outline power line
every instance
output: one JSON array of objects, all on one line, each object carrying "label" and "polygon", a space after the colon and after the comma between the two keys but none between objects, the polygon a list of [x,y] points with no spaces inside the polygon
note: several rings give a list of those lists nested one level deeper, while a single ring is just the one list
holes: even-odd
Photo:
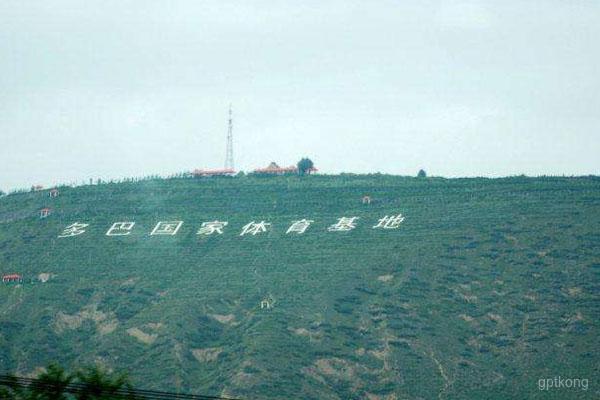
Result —
[{"label": "power line", "polygon": [[[156,400],[239,400],[241,399],[228,398],[219,396],[184,394],[178,393],[149,390],[126,388],[121,388],[109,392],[108,394],[116,399]],[[31,388],[46,389],[50,391],[55,391],[64,385],[31,378],[15,377],[8,375],[0,375],[0,386],[5,386],[13,388]],[[94,389],[89,385],[78,383],[70,383],[64,386],[64,392],[72,394],[78,394],[89,393]]]}]

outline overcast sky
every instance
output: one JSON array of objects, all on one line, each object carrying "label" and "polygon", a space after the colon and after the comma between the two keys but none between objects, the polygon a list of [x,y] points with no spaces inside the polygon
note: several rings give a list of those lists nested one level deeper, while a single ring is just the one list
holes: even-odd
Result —
[{"label": "overcast sky", "polygon": [[434,176],[475,176],[600,174],[600,1],[349,1],[252,1],[0,0],[0,188],[5,190],[42,184],[171,173],[224,166],[228,103],[233,103],[235,167],[248,171],[275,161],[282,165],[294,164],[303,156],[310,156],[322,173],[379,172],[414,175],[422,167]]}]

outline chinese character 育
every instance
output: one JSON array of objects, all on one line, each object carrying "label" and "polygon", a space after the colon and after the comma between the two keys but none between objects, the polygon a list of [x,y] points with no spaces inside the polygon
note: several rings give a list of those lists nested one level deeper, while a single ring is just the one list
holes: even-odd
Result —
[{"label": "chinese character \u80b2", "polygon": [[298,234],[303,234],[314,220],[311,220],[303,219],[301,220],[293,221],[292,225],[287,230],[286,234],[288,234],[292,232],[296,232]]}]

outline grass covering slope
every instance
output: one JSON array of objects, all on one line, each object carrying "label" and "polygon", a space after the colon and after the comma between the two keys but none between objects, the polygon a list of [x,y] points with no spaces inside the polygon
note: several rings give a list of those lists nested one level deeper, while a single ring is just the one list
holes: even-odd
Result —
[{"label": "grass covering slope", "polygon": [[[567,398],[572,395],[593,397],[598,394],[599,359],[600,227],[600,178],[561,178],[447,179],[343,175],[259,178],[174,179],[65,188],[52,200],[45,191],[0,197],[0,273],[22,273],[25,283],[0,285],[0,371],[30,374],[54,359],[68,367],[94,363],[129,372],[134,383],[141,388],[254,398],[369,399],[432,398]],[[587,392],[540,392],[537,380],[557,376],[590,379]],[[156,222],[182,219],[184,223],[176,236],[149,236]],[[223,234],[204,237],[195,234],[203,221],[228,221]],[[399,230],[371,229],[381,217],[401,213],[406,217]],[[108,237],[104,233],[116,221],[136,221],[130,236]],[[331,233],[326,228],[342,217],[360,217],[355,230]],[[263,221],[273,224],[265,234],[239,236],[242,227],[250,221]],[[315,221],[303,235],[285,235],[291,222],[304,217]],[[85,235],[58,239],[64,228],[77,221],[89,224]],[[48,205],[53,211],[47,219],[38,219],[38,210]],[[371,204],[361,204],[363,194],[374,198]],[[259,307],[264,298],[274,305],[269,309]],[[37,279],[41,273],[51,278],[44,284]]]}]

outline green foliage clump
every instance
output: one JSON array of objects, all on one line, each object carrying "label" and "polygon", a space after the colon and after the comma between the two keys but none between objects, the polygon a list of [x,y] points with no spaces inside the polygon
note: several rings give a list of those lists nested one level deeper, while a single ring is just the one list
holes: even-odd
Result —
[{"label": "green foliage clump", "polygon": [[0,399],[7,400],[102,400],[121,399],[136,400],[135,392],[129,381],[126,374],[114,374],[96,366],[76,371],[72,374],[68,373],[56,363],[51,363],[46,370],[35,379],[24,379],[11,376],[3,377],[0,383]]},{"label": "green foliage clump", "polygon": [[308,158],[303,158],[297,163],[298,173],[301,175],[311,174],[310,173],[314,167],[314,164],[312,160]]}]

